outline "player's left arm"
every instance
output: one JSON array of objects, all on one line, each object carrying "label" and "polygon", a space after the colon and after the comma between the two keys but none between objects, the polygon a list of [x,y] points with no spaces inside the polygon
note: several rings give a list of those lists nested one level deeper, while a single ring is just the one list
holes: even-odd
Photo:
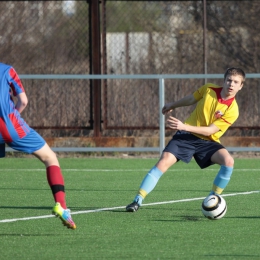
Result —
[{"label": "player's left arm", "polygon": [[216,133],[221,130],[216,126],[217,125],[211,124],[208,126],[195,126],[187,125],[182,122],[176,118],[171,116],[170,116],[167,121],[169,128],[173,129],[174,130],[181,130],[193,133],[198,134],[205,136],[209,136],[212,135]]},{"label": "player's left arm", "polygon": [[16,96],[17,100],[15,107],[18,112],[20,113],[24,110],[28,103],[28,99],[25,93],[26,92],[23,92],[21,93]]},{"label": "player's left arm", "polygon": [[20,113],[24,110],[28,103],[28,99],[23,86],[19,77],[17,73],[13,67],[11,67],[8,72],[8,77],[7,75],[9,85],[12,91],[13,96],[16,97],[15,107],[18,112]]}]

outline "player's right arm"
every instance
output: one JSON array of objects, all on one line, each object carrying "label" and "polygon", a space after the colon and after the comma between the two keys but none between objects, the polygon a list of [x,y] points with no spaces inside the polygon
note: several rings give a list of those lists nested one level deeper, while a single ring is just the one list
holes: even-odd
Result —
[{"label": "player's right arm", "polygon": [[166,113],[170,112],[174,109],[179,107],[188,106],[192,105],[198,102],[198,100],[196,100],[193,94],[189,94],[191,95],[186,96],[183,98],[177,101],[166,104],[162,109],[162,113],[165,115]]},{"label": "player's right arm", "polygon": [[210,136],[220,131],[220,129],[213,123],[208,126],[197,126],[187,125],[182,122],[176,118],[171,116],[170,116],[167,121],[169,128],[173,129],[174,130],[182,130],[188,132],[205,136]]}]

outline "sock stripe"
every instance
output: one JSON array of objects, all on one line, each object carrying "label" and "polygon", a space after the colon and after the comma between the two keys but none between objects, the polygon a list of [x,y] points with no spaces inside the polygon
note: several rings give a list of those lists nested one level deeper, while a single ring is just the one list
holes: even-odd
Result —
[{"label": "sock stripe", "polygon": [[64,192],[65,192],[65,188],[64,185],[56,184],[57,185],[52,185],[51,188],[53,194],[57,194],[56,193],[61,191]]}]

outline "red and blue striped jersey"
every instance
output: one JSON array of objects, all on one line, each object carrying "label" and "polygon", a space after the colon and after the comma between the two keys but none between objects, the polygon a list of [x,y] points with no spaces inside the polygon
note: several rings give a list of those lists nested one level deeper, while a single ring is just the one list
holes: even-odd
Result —
[{"label": "red and blue striped jersey", "polygon": [[16,96],[25,91],[20,79],[16,72],[12,66],[0,63],[0,143],[9,143],[13,141],[24,137],[30,132],[30,128],[20,115],[20,113],[15,109],[15,105],[13,101],[12,96]]}]

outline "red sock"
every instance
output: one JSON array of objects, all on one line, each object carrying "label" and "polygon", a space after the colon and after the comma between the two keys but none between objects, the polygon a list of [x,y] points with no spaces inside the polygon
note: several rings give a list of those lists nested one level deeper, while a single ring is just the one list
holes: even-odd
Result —
[{"label": "red sock", "polygon": [[65,195],[64,180],[61,171],[60,167],[55,165],[53,165],[48,167],[47,167],[46,171],[47,175],[47,179],[53,194],[55,202],[59,202],[64,209],[68,208],[66,206]]}]

